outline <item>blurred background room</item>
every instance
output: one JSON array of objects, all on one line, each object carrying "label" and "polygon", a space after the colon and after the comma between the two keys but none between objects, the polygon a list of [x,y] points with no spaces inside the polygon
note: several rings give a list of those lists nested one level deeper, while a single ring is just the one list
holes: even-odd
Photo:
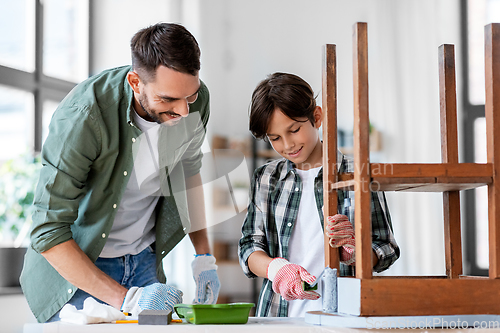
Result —
[{"label": "blurred background room", "polygon": [[[455,44],[460,162],[485,162],[484,79],[484,25],[500,21],[500,0],[307,0],[15,0],[0,0],[0,318],[9,331],[21,332],[24,323],[35,322],[17,283],[30,225],[31,203],[40,165],[38,156],[48,131],[48,124],[58,104],[76,83],[105,69],[130,64],[130,39],[139,29],[161,21],[181,23],[197,38],[202,52],[200,77],[211,91],[211,111],[204,152],[216,152],[227,173],[216,179],[205,180],[205,197],[210,240],[218,263],[221,283],[220,303],[255,301],[262,281],[246,279],[237,261],[237,246],[248,200],[249,181],[252,170],[277,156],[264,142],[255,142],[248,130],[248,111],[252,92],[256,85],[269,74],[278,71],[294,73],[305,79],[318,95],[317,102],[321,106],[322,45],[337,44],[338,116],[341,150],[352,154],[353,106],[352,32],[355,22],[368,22],[369,68],[369,107],[372,130],[371,160],[376,162],[441,163],[438,64],[438,47],[443,44]],[[387,192],[387,196],[396,238],[401,250],[401,257],[384,275],[445,275],[442,195],[438,193],[401,193]],[[464,272],[468,274],[486,275],[488,270],[487,199],[485,187],[461,193]],[[189,267],[195,250],[186,238],[164,261],[168,282],[183,290],[187,303],[193,298],[195,285]]]}]

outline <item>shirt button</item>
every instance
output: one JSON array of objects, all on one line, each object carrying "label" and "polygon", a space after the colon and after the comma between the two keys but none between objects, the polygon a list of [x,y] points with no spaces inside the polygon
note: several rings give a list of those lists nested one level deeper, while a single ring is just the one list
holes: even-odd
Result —
[{"label": "shirt button", "polygon": [[115,204],[113,204],[113,208],[116,209],[117,207],[117,205]]},{"label": "shirt button", "polygon": [[127,176],[128,172],[127,174],[127,171],[124,171],[123,175],[124,173],[124,176]]},{"label": "shirt button", "polygon": [[102,238],[106,238],[106,234],[104,232],[102,235]]},{"label": "shirt button", "polygon": [[165,251],[162,251],[161,253],[162,255],[165,254]]},{"label": "shirt button", "polygon": [[72,294],[71,293],[73,292],[72,289],[68,289],[68,293]]},{"label": "shirt button", "polygon": [[135,138],[134,138],[132,138],[132,142],[134,142],[135,144],[136,140]]},{"label": "shirt button", "polygon": [[296,186],[295,191],[299,191],[299,188],[297,187]]},{"label": "shirt button", "polygon": [[288,223],[287,226],[290,227],[292,226],[292,223]]}]

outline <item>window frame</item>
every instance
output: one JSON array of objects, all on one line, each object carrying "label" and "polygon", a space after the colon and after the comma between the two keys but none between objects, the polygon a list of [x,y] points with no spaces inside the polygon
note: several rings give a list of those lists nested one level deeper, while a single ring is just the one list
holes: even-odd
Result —
[{"label": "window frame", "polygon": [[[77,83],[48,76],[43,73],[43,41],[44,33],[43,0],[34,0],[35,4],[35,67],[33,72],[29,72],[13,68],[8,66],[0,65],[0,85],[21,90],[32,93],[34,98],[33,122],[34,126],[31,130],[34,134],[30,149],[35,153],[40,152],[42,147],[43,111],[43,105],[46,100],[54,100],[59,101],[63,99]],[[89,74],[92,67],[91,55],[92,35],[92,15],[93,1],[89,0],[88,4],[89,18],[88,27],[89,39],[88,51],[89,53],[88,62]]]},{"label": "window frame", "polygon": [[[474,126],[475,120],[485,116],[485,105],[475,105],[470,102],[469,89],[469,57],[468,48],[469,44],[468,37],[468,30],[469,26],[468,15],[468,0],[461,0],[460,4],[461,8],[461,18],[462,64],[462,74],[463,78],[462,93],[463,117],[462,121],[463,129],[462,143],[464,155],[464,163],[475,163],[475,155],[474,140],[469,140],[474,137]],[[465,223],[461,224],[465,232],[464,240],[465,246],[465,257],[464,274],[468,275],[483,276],[488,276],[488,270],[478,266],[477,259],[476,218],[476,208],[475,189],[464,191],[464,211]]]}]

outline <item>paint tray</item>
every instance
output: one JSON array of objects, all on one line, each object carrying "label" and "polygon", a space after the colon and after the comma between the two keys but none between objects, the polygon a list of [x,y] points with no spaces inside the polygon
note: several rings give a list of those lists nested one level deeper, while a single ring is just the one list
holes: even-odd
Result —
[{"label": "paint tray", "polygon": [[228,304],[178,304],[173,307],[180,318],[184,318],[189,322],[195,324],[243,324],[247,323],[250,310],[254,305],[253,303],[232,303]]}]

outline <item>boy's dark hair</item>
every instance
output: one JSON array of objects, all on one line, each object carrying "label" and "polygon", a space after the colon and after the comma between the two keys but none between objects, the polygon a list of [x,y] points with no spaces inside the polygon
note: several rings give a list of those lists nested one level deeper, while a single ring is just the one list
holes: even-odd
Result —
[{"label": "boy's dark hair", "polygon": [[193,35],[185,28],[179,24],[167,23],[159,23],[137,31],[131,40],[132,65],[134,70],[147,82],[155,79],[156,69],[161,65],[186,74],[196,75],[200,69],[200,56],[201,52],[198,44]]},{"label": "boy's dark hair", "polygon": [[312,89],[308,83],[296,75],[292,74],[278,72],[270,75],[264,80],[260,82],[253,92],[250,110],[250,117],[249,129],[255,138],[260,139],[265,139],[270,120],[274,110],[278,108],[288,117],[296,121],[305,121],[300,118],[306,118],[314,125],[314,111],[316,107],[315,97]]}]

